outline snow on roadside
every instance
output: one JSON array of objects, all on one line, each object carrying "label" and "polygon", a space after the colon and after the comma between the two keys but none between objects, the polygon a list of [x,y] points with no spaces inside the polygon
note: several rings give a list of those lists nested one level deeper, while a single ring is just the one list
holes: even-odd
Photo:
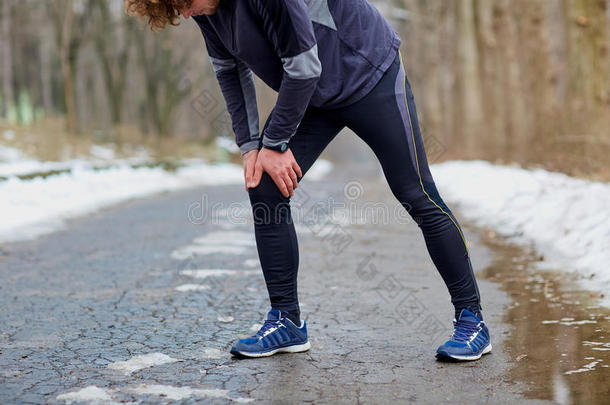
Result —
[{"label": "snow on roadside", "polygon": [[452,161],[431,165],[431,170],[441,196],[449,204],[460,210],[460,214],[475,224],[492,228],[499,234],[505,236],[518,243],[529,243],[544,256],[544,261],[540,262],[540,267],[578,272],[581,276],[584,288],[605,293],[602,305],[610,306],[610,194],[610,184],[577,179],[564,174],[551,172],[542,169],[528,170],[515,167],[493,165],[484,161]]},{"label": "snow on roadside", "polygon": [[31,158],[18,149],[5,146],[0,144],[0,176],[5,177],[24,175],[28,175],[34,173],[43,173],[53,171],[69,170],[76,167],[84,169],[92,169],[95,167],[101,167],[109,165],[129,165],[142,164],[150,161],[150,157],[147,152],[143,150],[128,159],[116,159],[114,150],[109,147],[105,147],[97,145],[91,146],[90,151],[92,158],[84,159],[80,158],[61,161],[41,161]]},{"label": "snow on roadside", "polygon": [[11,241],[31,238],[59,229],[66,219],[89,213],[103,207],[132,198],[144,196],[163,191],[169,191],[196,185],[235,184],[243,182],[242,168],[228,164],[213,165],[199,163],[171,173],[159,168],[133,168],[126,164],[97,171],[89,168],[73,167],[71,172],[42,178],[38,177],[26,180],[11,176],[5,181],[0,182],[0,211],[4,217],[0,224],[0,241]]},{"label": "snow on roadside", "polygon": [[0,176],[6,176],[17,175],[35,172],[41,172],[53,170],[60,170],[66,168],[66,164],[59,162],[41,162],[27,157],[18,149],[7,147],[0,145]]},{"label": "snow on roadside", "polygon": [[[174,172],[169,172],[160,167],[131,167],[136,163],[140,164],[149,160],[143,155],[129,159],[117,160],[112,150],[101,147],[91,149],[95,159],[79,159],[57,162],[42,162],[28,157],[16,149],[0,145],[0,210],[2,217],[0,224],[0,242],[6,242],[31,239],[61,228],[67,219],[93,212],[101,208],[130,199],[142,197],[161,192],[204,185],[215,185],[228,184],[243,185],[243,168],[239,165],[225,163],[219,164],[208,164],[198,159],[182,160],[183,165]],[[320,160],[310,169],[307,178],[314,181],[322,178],[333,168],[330,162]],[[46,177],[20,178],[17,176],[51,171],[65,171]],[[98,171],[95,165],[108,166]]]}]

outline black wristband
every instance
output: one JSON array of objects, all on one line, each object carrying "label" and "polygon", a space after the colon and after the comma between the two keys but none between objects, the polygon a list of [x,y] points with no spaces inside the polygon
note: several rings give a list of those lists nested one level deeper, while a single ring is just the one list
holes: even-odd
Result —
[{"label": "black wristband", "polygon": [[276,151],[282,153],[286,152],[288,149],[288,142],[282,142],[278,144],[273,146],[262,145],[264,146],[265,148]]}]

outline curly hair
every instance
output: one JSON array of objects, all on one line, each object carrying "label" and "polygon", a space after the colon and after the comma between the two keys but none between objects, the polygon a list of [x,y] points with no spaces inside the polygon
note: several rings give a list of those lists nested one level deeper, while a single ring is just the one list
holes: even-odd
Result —
[{"label": "curly hair", "polygon": [[181,10],[191,7],[193,0],[124,0],[126,10],[127,14],[142,17],[147,17],[150,28],[154,31],[159,31],[163,29],[169,24],[175,26],[179,25],[180,13]]}]

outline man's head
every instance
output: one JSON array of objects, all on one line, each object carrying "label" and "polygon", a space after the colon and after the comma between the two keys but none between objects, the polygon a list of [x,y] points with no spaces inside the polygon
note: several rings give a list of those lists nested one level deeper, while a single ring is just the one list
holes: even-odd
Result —
[{"label": "man's head", "polygon": [[124,0],[127,13],[131,15],[135,15],[148,18],[148,23],[152,29],[156,31],[165,28],[168,24],[173,25],[177,25],[181,14],[185,18],[198,15],[208,15],[215,14],[218,8],[220,0]]}]

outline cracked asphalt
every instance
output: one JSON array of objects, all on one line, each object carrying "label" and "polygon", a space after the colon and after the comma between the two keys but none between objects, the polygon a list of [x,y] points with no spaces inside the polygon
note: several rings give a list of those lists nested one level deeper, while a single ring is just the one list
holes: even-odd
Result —
[{"label": "cracked asphalt", "polygon": [[[3,245],[0,254],[0,403],[222,403],[243,402],[279,404],[300,403],[378,404],[389,403],[543,403],[523,398],[524,387],[507,379],[512,364],[502,347],[510,326],[501,322],[511,299],[494,283],[479,278],[483,312],[491,331],[493,352],[474,363],[441,363],[434,358],[436,348],[451,334],[453,311],[447,290],[428,256],[420,229],[411,219],[382,221],[345,221],[337,213],[308,218],[308,205],[333,198],[335,202],[380,202],[391,208],[396,204],[386,184],[379,181],[374,170],[356,164],[336,169],[322,182],[303,181],[294,199],[300,246],[299,296],[312,347],[309,352],[243,360],[232,358],[228,351],[234,339],[253,333],[252,327],[261,322],[270,305],[254,245],[243,242],[241,251],[195,254],[176,260],[175,252],[206,235],[253,235],[247,197],[241,185],[206,187],[133,200],[69,222],[65,229],[36,240]],[[462,221],[477,274],[489,264],[493,253],[481,244],[476,231]],[[173,361],[128,372],[108,366],[154,352],[172,357]],[[233,269],[234,273],[198,279],[188,275],[199,269]],[[90,386],[99,387],[107,396],[89,398],[64,396]]]}]

